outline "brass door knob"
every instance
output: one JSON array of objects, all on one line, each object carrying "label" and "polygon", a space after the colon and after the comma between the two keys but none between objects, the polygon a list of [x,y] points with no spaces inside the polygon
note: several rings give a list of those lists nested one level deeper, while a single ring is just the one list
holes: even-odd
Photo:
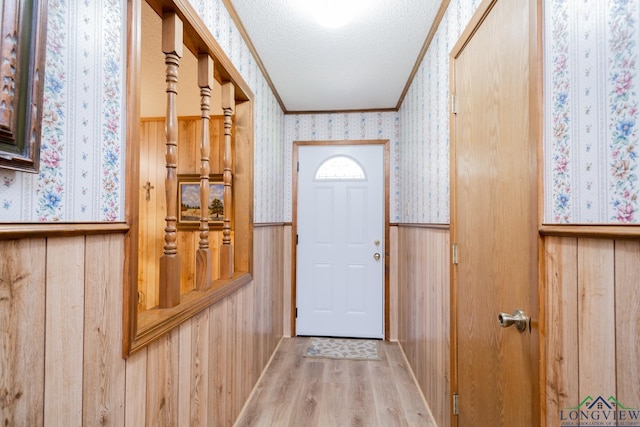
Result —
[{"label": "brass door knob", "polygon": [[373,256],[376,261],[379,260],[380,260],[381,256],[380,253],[375,253]]}]

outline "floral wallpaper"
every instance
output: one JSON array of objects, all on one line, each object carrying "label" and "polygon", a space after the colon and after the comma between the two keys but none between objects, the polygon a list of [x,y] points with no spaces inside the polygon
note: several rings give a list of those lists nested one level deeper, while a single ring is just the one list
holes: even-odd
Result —
[{"label": "floral wallpaper", "polygon": [[254,223],[284,222],[284,195],[283,191],[284,169],[284,114],[251,53],[221,0],[190,0],[208,28],[249,86],[255,95],[254,112],[254,136],[255,140],[254,163]]},{"label": "floral wallpaper", "polygon": [[[546,223],[639,223],[638,179],[638,58],[640,54],[640,0],[544,0],[544,219]],[[0,169],[0,222],[65,221],[122,221],[124,217],[124,125],[126,1],[122,0],[49,0],[40,174],[29,174]],[[389,138],[392,142],[392,222],[449,223],[448,53],[481,0],[452,0],[398,113],[367,113],[294,115],[285,117],[221,0],[191,0],[199,14],[255,94],[255,222],[291,221],[291,149],[293,140],[361,138]]]},{"label": "floral wallpaper", "polygon": [[73,1],[61,0],[49,0],[48,5],[48,25],[46,49],[40,171],[37,175],[0,169],[0,222],[58,221],[121,221],[124,217],[123,143],[124,139],[124,59],[126,4],[124,0]]},{"label": "floral wallpaper", "polygon": [[294,141],[335,140],[389,139],[390,148],[390,221],[395,223],[399,221],[398,188],[399,177],[398,156],[400,131],[398,114],[394,112],[372,112],[368,113],[338,113],[316,114],[302,114],[286,115],[284,136],[286,148],[285,153],[285,178],[284,185],[286,222],[292,221],[292,157]]},{"label": "floral wallpaper", "polygon": [[640,0],[615,0],[604,2],[597,0],[568,1],[564,0],[546,0],[544,29],[545,79],[545,171],[545,223],[640,223],[638,175],[638,58],[640,54]]},{"label": "floral wallpaper", "polygon": [[478,6],[481,0],[452,0],[438,28],[415,77],[407,93],[399,112],[400,127],[401,131],[399,157],[399,223],[449,224],[449,53]]}]

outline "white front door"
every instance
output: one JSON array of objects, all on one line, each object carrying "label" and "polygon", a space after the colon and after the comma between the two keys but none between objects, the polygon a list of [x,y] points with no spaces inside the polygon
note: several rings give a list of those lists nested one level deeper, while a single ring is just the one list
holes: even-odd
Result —
[{"label": "white front door", "polygon": [[384,147],[380,145],[337,145],[333,146],[300,146],[298,151],[299,167],[298,173],[297,222],[298,231],[296,292],[297,314],[296,330],[298,335],[384,338],[384,300]]}]

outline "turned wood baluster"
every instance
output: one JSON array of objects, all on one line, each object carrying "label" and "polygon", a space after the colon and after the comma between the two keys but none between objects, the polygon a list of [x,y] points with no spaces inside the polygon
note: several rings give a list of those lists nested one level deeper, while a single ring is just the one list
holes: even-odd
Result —
[{"label": "turned wood baluster", "polygon": [[213,59],[207,54],[200,54],[198,58],[198,83],[200,88],[201,102],[202,135],[200,147],[201,151],[200,184],[200,204],[201,208],[199,242],[199,248],[196,254],[196,290],[205,290],[209,288],[211,283],[212,269],[212,261],[211,252],[209,248],[209,183],[210,165],[209,161],[210,141],[209,133],[210,103],[211,90],[213,83]]},{"label": "turned wood baluster", "polygon": [[160,259],[160,274],[159,303],[161,308],[174,307],[180,303],[180,262],[177,250],[177,165],[178,157],[177,142],[178,124],[176,103],[179,61],[182,55],[183,44],[182,40],[183,24],[179,17],[174,13],[168,13],[163,16],[162,29],[162,50],[165,55],[166,73],[167,112],[165,125],[166,133],[166,165],[167,173],[165,181],[166,187],[167,214],[165,220],[166,224],[164,238],[164,254]]},{"label": "turned wood baluster", "polygon": [[224,153],[223,162],[224,166],[223,177],[224,188],[223,199],[224,210],[223,227],[223,243],[220,250],[220,272],[221,278],[231,278],[234,272],[233,255],[233,249],[231,243],[231,223],[230,214],[232,206],[232,159],[231,140],[232,118],[235,109],[234,88],[233,83],[229,82],[222,85],[222,99],[221,101],[224,114]]}]

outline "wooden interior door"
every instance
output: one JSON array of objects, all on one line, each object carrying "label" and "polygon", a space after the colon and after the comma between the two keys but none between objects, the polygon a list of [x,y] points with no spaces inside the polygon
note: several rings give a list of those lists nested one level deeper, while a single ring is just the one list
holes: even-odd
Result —
[{"label": "wooden interior door", "polygon": [[[535,102],[535,64],[530,55],[536,44],[536,2],[516,0],[498,0],[483,3],[452,53],[452,90],[454,97],[452,120],[452,237],[454,248],[452,271],[452,346],[453,392],[457,394],[457,416],[453,414],[453,424],[461,426],[539,426],[537,403],[537,271],[538,267],[537,232],[537,124]],[[514,327],[500,327],[499,312],[512,314],[518,308],[534,319],[521,333]]]}]

